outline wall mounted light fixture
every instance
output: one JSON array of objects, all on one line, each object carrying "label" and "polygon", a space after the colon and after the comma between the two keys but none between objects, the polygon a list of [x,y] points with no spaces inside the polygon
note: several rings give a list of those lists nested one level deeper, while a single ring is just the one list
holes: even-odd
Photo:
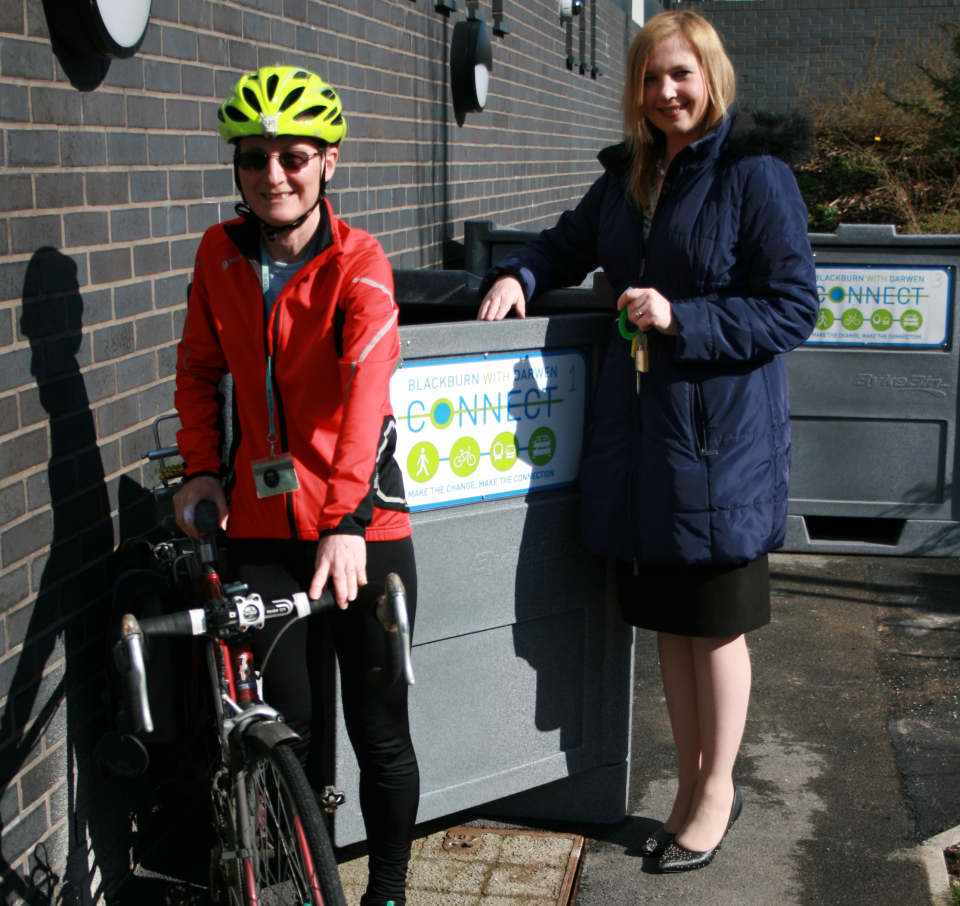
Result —
[{"label": "wall mounted light fixture", "polygon": [[468,19],[457,23],[454,28],[450,48],[450,82],[454,109],[458,126],[462,127],[467,113],[482,111],[486,103],[492,64],[492,49],[490,36],[483,18],[479,13],[475,5],[471,5]]}]

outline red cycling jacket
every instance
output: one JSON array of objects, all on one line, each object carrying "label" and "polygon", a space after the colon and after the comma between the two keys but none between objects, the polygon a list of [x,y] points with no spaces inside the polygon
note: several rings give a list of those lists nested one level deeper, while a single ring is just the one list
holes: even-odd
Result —
[{"label": "red cycling jacket", "polygon": [[[365,232],[351,228],[334,216],[325,200],[318,237],[319,252],[296,273],[279,296],[267,324],[260,282],[260,231],[255,221],[240,219],[208,228],[198,250],[186,321],[178,351],[175,401],[182,427],[176,436],[188,479],[203,474],[225,476],[230,510],[228,533],[231,537],[255,537],[315,539],[334,532],[359,535],[370,541],[394,540],[411,535],[401,473],[394,457],[396,427],[389,396],[389,379],[399,355],[398,310],[394,301],[392,271],[379,244]],[[301,489],[258,500],[250,462],[269,456],[266,376],[268,348],[274,356],[276,451],[291,454]],[[230,372],[234,388],[226,419],[221,418],[220,379]]]}]

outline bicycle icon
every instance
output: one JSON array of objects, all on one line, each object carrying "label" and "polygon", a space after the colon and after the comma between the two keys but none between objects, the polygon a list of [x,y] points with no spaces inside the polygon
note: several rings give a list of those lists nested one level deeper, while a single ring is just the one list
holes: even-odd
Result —
[{"label": "bicycle icon", "polygon": [[463,448],[455,458],[453,464],[457,468],[461,468],[465,466],[475,466],[477,462],[477,457],[470,448]]}]

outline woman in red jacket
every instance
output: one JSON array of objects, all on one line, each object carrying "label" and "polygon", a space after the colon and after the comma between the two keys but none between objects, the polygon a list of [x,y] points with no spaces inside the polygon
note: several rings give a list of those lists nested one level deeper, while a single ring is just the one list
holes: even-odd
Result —
[{"label": "woman in red jacket", "polygon": [[[192,536],[195,505],[204,498],[216,502],[227,537],[228,566],[234,576],[242,565],[280,563],[316,599],[330,580],[341,608],[328,624],[338,653],[345,721],[360,765],[360,802],[368,836],[370,877],[362,906],[405,904],[405,877],[419,797],[419,771],[409,732],[406,685],[377,690],[364,681],[367,668],[378,660],[383,642],[378,622],[348,606],[359,586],[396,571],[405,582],[412,621],[416,603],[416,568],[401,474],[393,455],[397,435],[389,395],[389,379],[400,352],[391,269],[378,242],[335,217],[323,193],[334,172],[346,126],[337,94],[316,75],[294,67],[265,67],[241,78],[219,111],[221,137],[235,146],[234,171],[244,202],[237,209],[242,218],[209,228],[199,246],[184,333],[178,350],[176,404],[182,424],[177,441],[186,466],[186,483],[174,498],[179,525]],[[311,745],[311,728],[323,726],[311,705],[318,679],[307,666],[319,657],[319,628],[306,620],[282,634],[265,678],[266,696],[303,740],[297,752],[314,786],[320,788],[319,744]],[[227,430],[218,429],[221,380],[228,372],[234,379]],[[273,640],[269,628],[258,634],[260,648]]]}]

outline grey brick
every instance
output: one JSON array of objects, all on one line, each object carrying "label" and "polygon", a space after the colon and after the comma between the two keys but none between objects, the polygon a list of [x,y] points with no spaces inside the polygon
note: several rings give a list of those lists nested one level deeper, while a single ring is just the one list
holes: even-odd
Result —
[{"label": "grey brick", "polygon": [[186,232],[186,209],[182,206],[160,206],[151,209],[152,232],[153,237],[159,237],[175,235],[180,235]]},{"label": "grey brick", "polygon": [[189,100],[167,99],[166,105],[167,129],[194,130],[199,129],[199,107],[197,101]]},{"label": "grey brick", "polygon": [[158,376],[162,378],[170,376],[175,373],[176,367],[177,347],[175,343],[161,349],[157,351],[158,366]]},{"label": "grey brick", "polygon": [[243,37],[251,41],[258,43],[270,43],[270,19],[264,16],[253,13],[244,12],[243,17]]},{"label": "grey brick", "polygon": [[[63,208],[83,205],[83,176],[78,173],[57,173],[53,174],[38,174],[34,177],[36,194],[36,204],[38,208]],[[0,190],[0,199],[7,193]]]},{"label": "grey brick", "polygon": [[180,199],[194,199],[201,198],[203,193],[202,184],[202,175],[199,171],[186,170],[182,171],[171,171],[169,175],[169,195],[171,200]]},{"label": "grey brick", "polygon": [[45,426],[0,443],[0,478],[9,478],[44,461],[48,456],[47,431]]},{"label": "grey brick", "polygon": [[169,245],[166,241],[149,245],[138,246],[134,250],[134,272],[136,276],[143,276],[163,272],[169,269]]},{"label": "grey brick", "polygon": [[[217,102],[200,102],[201,128],[202,132],[214,134],[218,132],[220,124],[218,117],[218,112],[220,104]],[[222,140],[217,136],[217,143],[222,145]]]},{"label": "grey brick", "polygon": [[50,35],[45,13],[41,0],[26,0],[27,14],[27,34],[33,37],[50,38]]},{"label": "grey brick", "polygon": [[187,163],[194,164],[216,163],[218,159],[218,148],[219,138],[214,135],[200,135],[196,136],[186,136]]},{"label": "grey brick", "polygon": [[29,209],[33,207],[33,195],[30,175],[0,175],[0,210],[8,211]]},{"label": "grey brick", "polygon": [[[182,136],[165,134],[150,134],[148,140],[150,163],[154,166],[184,163],[184,141]],[[164,181],[164,198],[166,193],[166,187]]]},{"label": "grey brick", "polygon": [[142,171],[133,171],[130,175],[130,200],[134,203],[140,203],[148,201],[167,200],[167,179],[166,172]]},{"label": "grey brick", "polygon": [[13,341],[13,332],[11,324],[11,317],[12,313],[10,310],[0,311],[0,347],[11,345]]},{"label": "grey brick", "polygon": [[34,846],[47,830],[46,805],[41,804],[14,826],[6,830],[0,842],[0,853],[7,864],[11,864]]},{"label": "grey brick", "polygon": [[[119,362],[116,367],[117,389],[120,393],[155,382],[157,377],[156,358],[152,351],[143,355],[125,359]],[[138,412],[138,407],[134,406],[135,412]]]},{"label": "grey brick", "polygon": [[[200,33],[198,37],[198,62],[219,66],[226,66],[228,62],[228,49],[226,39],[207,34]],[[219,96],[219,91],[214,94]],[[218,2],[217,7],[222,6]]]},{"label": "grey brick", "polygon": [[[61,681],[63,671],[61,666],[43,676],[35,689],[19,696],[14,705],[18,724],[22,726],[39,715],[50,702],[52,695],[57,689]],[[31,629],[38,625],[43,626],[53,622],[55,618],[55,607],[48,617],[44,614],[45,619],[41,620],[34,619],[31,625]],[[6,850],[2,853],[6,856]]]},{"label": "grey brick", "polygon": [[242,13],[238,10],[225,4],[217,3],[213,4],[212,26],[214,31],[238,37],[242,36]]},{"label": "grey brick", "polygon": [[175,381],[170,380],[146,389],[140,393],[140,412],[142,420],[152,419],[174,407],[174,395]]},{"label": "grey brick", "polygon": [[170,316],[167,312],[159,315],[146,316],[136,319],[136,345],[138,350],[150,348],[169,342],[173,339]]},{"label": "grey brick", "polygon": [[144,69],[145,83],[148,91],[168,93],[179,93],[181,89],[181,77],[179,64],[166,61],[146,60]]},{"label": "grey brick", "polygon": [[71,132],[63,131],[61,135],[61,158],[63,167],[82,167],[102,165],[106,163],[105,145],[103,133],[85,132]]},{"label": "grey brick", "polygon": [[307,7],[306,0],[283,0],[283,14],[286,19],[294,20],[300,22],[307,22]]},{"label": "grey brick", "polygon": [[[200,237],[171,242],[171,268],[176,270],[193,267],[195,262],[196,254],[200,241]],[[2,288],[2,271],[0,271],[0,288]]]},{"label": "grey brick", "polygon": [[108,160],[110,165],[143,165],[147,164],[146,135],[120,133],[108,133]]},{"label": "grey brick", "polygon": [[296,46],[298,50],[313,54],[317,52],[318,42],[318,35],[315,28],[301,26],[296,28]]},{"label": "grey brick", "polygon": [[51,491],[48,479],[49,474],[49,470],[29,475],[26,480],[27,496],[30,511],[32,512],[41,507],[51,503]]},{"label": "grey brick", "polygon": [[23,807],[26,808],[59,783],[66,774],[67,764],[67,745],[61,745],[40,761],[23,775],[20,782]]},{"label": "grey brick", "polygon": [[282,47],[292,48],[296,47],[296,29],[294,25],[281,19],[274,19],[271,23],[271,38],[273,43]]},{"label": "grey brick", "polygon": [[93,334],[93,344],[94,358],[98,363],[124,356],[135,351],[134,328],[132,322],[124,322],[95,330]]},{"label": "grey brick", "polygon": [[64,214],[63,219],[65,246],[70,247],[103,244],[109,242],[108,218],[106,212],[79,212],[72,214]]},{"label": "grey brick", "polygon": [[[16,430],[19,427],[19,423],[16,400],[15,396],[11,396],[0,399],[0,435],[4,435]],[[0,491],[0,524],[3,524],[2,513],[2,507],[3,491]]]},{"label": "grey brick", "polygon": [[171,277],[155,280],[154,284],[155,306],[158,310],[175,306],[183,306],[187,301],[187,288],[190,282],[190,275],[182,274]]},{"label": "grey brick", "polygon": [[44,80],[51,80],[53,76],[53,55],[49,43],[40,43],[3,37],[0,41],[0,71],[4,77]]},{"label": "grey brick", "polygon": [[231,196],[235,193],[233,174],[232,169],[221,168],[203,170],[203,193],[205,198]]},{"label": "grey brick", "polygon": [[85,126],[126,126],[125,100],[123,95],[100,91],[83,93],[81,97],[82,121]]},{"label": "grey brick", "polygon": [[185,25],[192,26],[196,28],[209,30],[212,25],[212,7],[215,5],[208,0],[180,0],[180,22]]},{"label": "grey brick", "polygon": [[10,825],[19,813],[18,798],[18,792],[16,783],[11,783],[0,798],[0,822],[4,826]]},{"label": "grey brick", "polygon": [[92,206],[126,204],[128,200],[128,191],[127,174],[123,172],[100,172],[98,173],[86,173],[85,178],[85,184],[87,204]]},{"label": "grey brick", "polygon": [[58,132],[51,130],[34,130],[26,131],[8,130],[7,135],[7,158],[9,166],[41,167],[46,166],[57,166],[60,162]]},{"label": "grey brick", "polygon": [[128,317],[152,309],[152,284],[148,281],[121,286],[113,289],[115,314],[118,319]]},{"label": "grey brick", "polygon": [[62,242],[60,216],[56,214],[12,218],[10,222],[11,230],[12,248],[14,253],[31,253],[43,247],[50,247],[59,248]]},{"label": "grey brick", "polygon": [[112,283],[119,280],[128,279],[131,275],[130,251],[127,247],[94,252],[90,252],[90,275],[91,283],[96,284]]},{"label": "grey brick", "polygon": [[21,516],[25,513],[24,489],[22,483],[17,483],[0,490],[0,525],[4,525]]},{"label": "grey brick", "polygon": [[257,58],[257,50],[256,45],[248,42],[234,41],[229,41],[228,49],[229,55],[229,65],[235,69],[250,71],[258,69]]},{"label": "grey brick", "polygon": [[197,57],[197,49],[196,32],[163,25],[162,29],[163,55],[175,59],[196,61]]},{"label": "grey brick", "polygon": [[110,216],[111,236],[114,243],[131,241],[150,237],[150,221],[149,208],[127,208],[112,211]]},{"label": "grey brick", "polygon": [[24,600],[30,594],[27,565],[24,565],[0,578],[0,611],[5,612]]},{"label": "grey brick", "polygon": [[[145,96],[129,96],[127,100],[127,123],[130,128],[143,129],[160,129],[165,128],[164,103],[161,98]],[[117,160],[116,162],[146,163],[145,159],[141,161],[136,159],[128,161]],[[111,155],[114,150],[111,146]]]},{"label": "grey brick", "polygon": [[81,103],[80,96],[74,89],[45,88],[32,87],[31,94],[33,121],[37,123],[42,123],[66,125],[79,125],[81,121]]},{"label": "grey brick", "polygon": [[[81,296],[75,297],[81,300],[78,307],[83,326],[89,326],[111,320],[113,318],[110,289],[94,291],[86,291]],[[73,302],[73,298],[69,298],[68,303]]]},{"label": "grey brick", "polygon": [[139,422],[139,399],[136,394],[132,394],[107,403],[96,410],[98,437],[102,439],[108,437],[134,425]]},{"label": "grey brick", "polygon": [[155,21],[151,21],[148,26],[143,42],[138,52],[139,54],[157,56],[161,55],[161,25]]},{"label": "grey brick", "polygon": [[140,89],[144,87],[143,66],[143,58],[139,55],[150,52],[141,44],[140,52],[131,58],[120,60],[112,60],[109,70],[103,84],[112,87]]},{"label": "grey brick", "polygon": [[178,4],[177,0],[155,0],[151,10],[151,18],[167,21],[175,23],[178,21]]},{"label": "grey brick", "polygon": [[187,95],[196,95],[209,97],[213,96],[213,71],[207,67],[193,66],[184,63],[181,68],[182,88],[183,93]]},{"label": "grey brick", "polygon": [[116,395],[116,366],[111,364],[85,372],[81,375],[87,400],[90,403],[98,402],[109,397]]},{"label": "grey brick", "polygon": [[31,382],[33,378],[31,369],[33,354],[30,349],[15,349],[0,354],[0,391],[9,390]]},{"label": "grey brick", "polygon": [[23,4],[17,0],[0,0],[0,32],[20,35],[24,34],[24,27]]},{"label": "grey brick", "polygon": [[188,228],[189,232],[202,232],[211,226],[219,222],[219,205],[208,203],[198,204],[188,206]]},{"label": "grey brick", "polygon": [[29,90],[25,87],[5,83],[0,86],[0,121],[7,122],[29,122],[30,118],[29,105]]}]

